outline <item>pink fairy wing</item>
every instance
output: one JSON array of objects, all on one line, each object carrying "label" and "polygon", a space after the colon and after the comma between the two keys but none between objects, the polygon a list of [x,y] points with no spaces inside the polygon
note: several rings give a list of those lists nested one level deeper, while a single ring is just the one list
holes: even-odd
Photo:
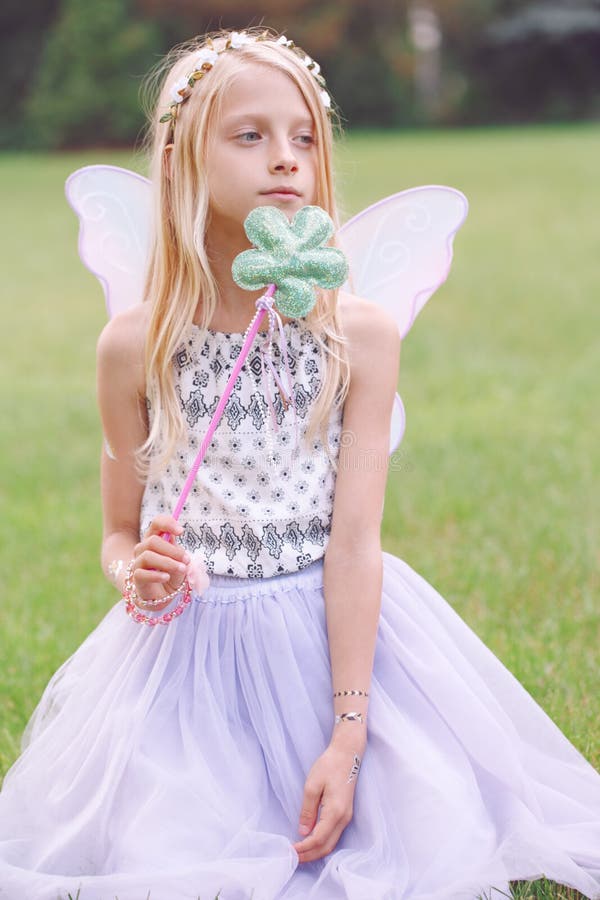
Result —
[{"label": "pink fairy wing", "polygon": [[[347,255],[350,267],[350,276],[344,289],[382,305],[396,320],[402,339],[408,334],[418,314],[435,291],[447,278],[452,261],[454,236],[465,220],[468,209],[467,199],[459,190],[443,186],[423,186],[404,191],[384,199],[364,210],[344,225],[338,233],[339,245]],[[405,415],[401,398],[396,394],[391,424],[390,454],[396,450],[402,439],[405,427]]]},{"label": "pink fairy wing", "polygon": [[109,317],[141,301],[151,233],[151,189],[149,180],[127,169],[106,165],[92,165],[77,170],[68,177],[65,188],[67,199],[80,220],[79,242],[78,247],[81,261],[102,283]]},{"label": "pink fairy wing", "polygon": [[352,292],[382,305],[397,321],[402,339],[406,336],[419,312],[434,292],[447,279],[453,255],[452,245],[454,236],[465,220],[468,208],[467,200],[460,191],[445,186],[423,186],[404,191],[379,201],[352,218],[339,231],[339,243],[350,263],[350,277],[345,287]]}]

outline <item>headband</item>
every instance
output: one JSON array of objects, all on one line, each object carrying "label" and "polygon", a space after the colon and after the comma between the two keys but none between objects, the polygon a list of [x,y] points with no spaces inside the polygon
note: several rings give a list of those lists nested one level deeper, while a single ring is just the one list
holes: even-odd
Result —
[{"label": "headband", "polygon": [[[168,111],[160,119],[161,123],[169,122],[174,129],[181,104],[189,98],[196,83],[204,77],[214,66],[220,55],[231,50],[238,50],[249,44],[266,41],[274,40],[267,31],[255,37],[244,32],[230,32],[230,34],[222,48],[217,49],[211,39],[207,39],[206,44],[197,53],[192,64],[192,70],[185,76],[179,79],[173,86],[170,94],[172,102]],[[319,64],[306,54],[290,40],[282,34],[275,43],[288,49],[293,50],[315,79],[320,88],[319,92],[322,103],[328,111],[331,107],[331,99],[325,88],[325,80],[321,74]]]}]

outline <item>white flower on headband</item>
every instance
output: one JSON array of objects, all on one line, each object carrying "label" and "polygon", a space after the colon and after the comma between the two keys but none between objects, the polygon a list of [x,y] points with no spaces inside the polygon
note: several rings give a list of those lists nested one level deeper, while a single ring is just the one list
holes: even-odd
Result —
[{"label": "white flower on headband", "polygon": [[321,90],[320,94],[323,104],[326,108],[330,108],[331,106],[331,100],[330,96],[327,91],[323,90]]},{"label": "white flower on headband", "polygon": [[292,48],[293,46],[293,41],[289,40],[285,35],[281,35],[276,42],[279,45],[284,46],[287,48]]},{"label": "white flower on headband", "polygon": [[182,77],[172,86],[170,95],[173,102],[176,103],[181,103],[184,98],[180,92],[186,90],[189,86],[188,81],[188,77]]},{"label": "white flower on headband", "polygon": [[235,49],[239,49],[245,45],[253,42],[253,38],[244,32],[240,33],[233,31],[230,36],[230,41],[231,47]]},{"label": "white flower on headband", "polygon": [[320,72],[320,65],[307,55],[306,54],[303,61],[304,65],[310,70],[313,75],[318,75]]},{"label": "white flower on headband", "polygon": [[218,59],[218,53],[213,49],[206,47],[200,50],[194,61],[194,70],[200,70],[204,64],[208,63],[212,66]]}]

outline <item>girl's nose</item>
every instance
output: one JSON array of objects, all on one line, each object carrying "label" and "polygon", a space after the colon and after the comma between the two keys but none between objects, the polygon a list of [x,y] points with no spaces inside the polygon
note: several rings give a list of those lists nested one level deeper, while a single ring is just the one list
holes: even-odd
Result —
[{"label": "girl's nose", "polygon": [[270,171],[275,174],[278,173],[285,175],[295,174],[298,170],[298,165],[296,159],[289,153],[274,157],[270,164]]}]

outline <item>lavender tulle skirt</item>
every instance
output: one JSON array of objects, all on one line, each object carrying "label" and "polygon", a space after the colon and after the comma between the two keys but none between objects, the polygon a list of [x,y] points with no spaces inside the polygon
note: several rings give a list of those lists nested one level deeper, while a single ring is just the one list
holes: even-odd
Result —
[{"label": "lavender tulle skirt", "polygon": [[329,741],[332,715],[331,683],[320,560],[297,573],[252,582],[214,575],[209,590],[168,627],[147,628],[130,621],[119,602],[52,678],[27,729],[25,751],[7,775],[0,797],[0,897],[4,900],[67,900],[68,894],[88,900],[252,900],[474,900],[479,896],[500,898],[512,879],[546,877],[576,888],[589,898],[600,898],[600,778],[515,679],[425,580],[398,558],[384,552],[383,597],[370,698],[367,747],[356,787],[353,818],[333,852],[323,859],[301,865],[294,849],[305,776]]}]

